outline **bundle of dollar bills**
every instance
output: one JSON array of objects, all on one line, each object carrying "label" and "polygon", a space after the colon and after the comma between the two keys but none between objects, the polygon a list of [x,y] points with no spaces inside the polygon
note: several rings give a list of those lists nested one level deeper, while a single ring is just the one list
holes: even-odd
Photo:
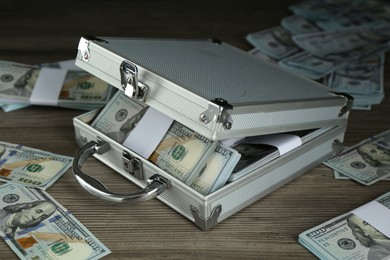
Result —
[{"label": "bundle of dollar bills", "polygon": [[334,260],[343,259],[347,260],[358,259],[390,259],[390,227],[389,223],[390,213],[390,192],[352,211],[334,218],[313,228],[301,233],[298,240],[302,245],[314,254],[321,259]]},{"label": "bundle of dollar bills", "polygon": [[327,166],[333,169],[339,176],[341,173],[343,178],[347,177],[356,181],[364,185],[371,185],[381,180],[390,179],[390,130],[388,130],[366,139],[353,146],[345,149],[339,154],[323,162]]},{"label": "bundle of dollar bills", "polygon": [[[217,189],[225,184],[240,156],[238,152],[231,148],[203,136],[178,122],[168,118],[164,121],[160,120],[167,116],[141,102],[135,100],[126,96],[124,92],[118,91],[110,101],[94,120],[91,124],[91,126],[121,144],[142,156],[173,176],[205,195]],[[152,118],[147,116],[151,113],[155,114]],[[137,132],[143,133],[138,137]],[[158,119],[161,123],[156,123]],[[134,142],[130,141],[134,138]]]},{"label": "bundle of dollar bills", "polygon": [[4,240],[20,259],[69,259],[76,260],[99,259],[111,253],[111,251],[103,244],[81,223],[74,217],[72,213],[57,202],[56,200],[43,190],[21,186],[11,183],[0,185],[0,235]]},{"label": "bundle of dollar bills", "polygon": [[390,4],[384,1],[375,0],[371,1],[335,1],[305,0],[288,7],[293,12],[290,16],[283,18],[278,26],[247,34],[246,38],[249,43],[255,47],[249,53],[276,64],[288,70],[327,85],[335,91],[348,93],[354,97],[353,109],[370,110],[372,105],[380,104],[384,98],[383,81],[384,53],[390,49]]},{"label": "bundle of dollar bills", "polygon": [[36,66],[6,61],[0,61],[0,104],[3,110],[7,112],[25,107],[33,104],[38,105],[47,105],[86,110],[91,110],[104,106],[112,96],[114,89],[112,86],[98,78],[78,68],[74,64],[74,60],[56,62]]},{"label": "bundle of dollar bills", "polygon": [[123,91],[118,91],[91,123],[92,127],[117,142],[121,144],[145,159],[150,161],[169,174],[178,179],[203,195],[207,195],[221,188],[228,182],[232,182],[260,168],[264,165],[330,129],[324,128],[248,137],[214,141],[207,138],[144,103],[128,97]]}]

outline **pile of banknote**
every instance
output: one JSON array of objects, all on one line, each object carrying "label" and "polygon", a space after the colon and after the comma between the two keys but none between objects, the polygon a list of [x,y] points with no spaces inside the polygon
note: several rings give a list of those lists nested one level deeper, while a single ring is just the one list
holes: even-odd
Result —
[{"label": "pile of banknote", "polygon": [[235,181],[250,173],[287,152],[299,146],[314,136],[320,135],[324,129],[316,131],[299,131],[241,138],[236,138],[214,141],[198,133],[186,126],[168,117],[159,111],[125,95],[123,91],[118,91],[91,123],[92,127],[160,168],[167,173],[191,187],[203,195],[207,195],[223,187],[226,183]]},{"label": "pile of banknote", "polygon": [[385,52],[390,49],[390,4],[380,0],[368,1],[355,0],[351,1],[335,1],[305,0],[289,7],[292,14],[282,19],[279,25],[271,28],[247,34],[246,39],[254,48],[249,52],[257,57],[264,59],[288,70],[313,80],[318,81],[328,86],[335,91],[347,93],[354,97],[353,109],[370,110],[372,105],[380,104],[384,97],[383,82],[383,72]]},{"label": "pile of banknote", "polygon": [[112,252],[107,248],[82,224],[76,218],[45,191],[70,169],[73,162],[73,158],[30,147],[0,141],[0,235],[20,259],[77,259],[81,260],[88,259],[98,259]]},{"label": "pile of banknote", "polygon": [[30,65],[1,60],[0,63],[0,106],[6,112],[26,107],[30,105],[46,105],[85,110],[91,110],[104,106],[112,96],[115,90],[112,86],[100,79],[82,70],[74,65],[74,60],[60,61],[56,63],[51,63],[36,65]]},{"label": "pile of banknote", "polygon": [[327,166],[333,169],[338,179],[347,178],[352,179],[364,185],[371,185],[381,180],[386,180],[390,179],[390,130],[388,130],[366,139],[353,146],[346,148],[339,154],[323,162]]},{"label": "pile of banknote", "polygon": [[20,259],[70,259],[74,260],[97,259],[102,258],[112,252],[105,246],[81,223],[65,208],[46,192],[40,189],[21,186],[13,183],[8,183],[0,186],[0,235],[4,240]]},{"label": "pile of banknote", "polygon": [[299,242],[320,259],[334,260],[343,259],[347,260],[358,259],[390,259],[390,230],[389,226],[390,206],[390,193],[386,193],[378,198],[356,209],[337,217],[299,234]]}]

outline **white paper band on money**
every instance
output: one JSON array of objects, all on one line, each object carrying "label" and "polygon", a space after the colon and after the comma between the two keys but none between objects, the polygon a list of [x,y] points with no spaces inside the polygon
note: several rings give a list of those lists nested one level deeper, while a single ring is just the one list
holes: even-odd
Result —
[{"label": "white paper band on money", "polygon": [[358,208],[351,211],[351,212],[365,221],[382,233],[388,237],[390,238],[390,227],[389,223],[390,215],[390,209],[380,203],[376,201],[372,201]]},{"label": "white paper band on money", "polygon": [[273,135],[269,135],[250,137],[245,139],[245,143],[250,143],[265,144],[270,145],[276,147],[279,151],[280,156],[292,150],[297,147],[299,147],[302,143],[302,142],[299,136],[288,134],[271,134]]},{"label": "white paper band on money", "polygon": [[173,121],[171,118],[151,107],[150,106],[136,126],[125,140],[123,145],[129,148],[146,159],[148,159],[152,153],[157,147],[168,130]]},{"label": "white paper band on money", "polygon": [[40,72],[37,80],[30,97],[30,103],[40,105],[57,105],[61,89],[62,89],[66,74],[67,74],[67,70],[48,68],[42,68]]}]

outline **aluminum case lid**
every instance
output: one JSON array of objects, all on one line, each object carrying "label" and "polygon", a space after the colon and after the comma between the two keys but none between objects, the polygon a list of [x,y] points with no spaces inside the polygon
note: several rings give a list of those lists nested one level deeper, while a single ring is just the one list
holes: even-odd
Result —
[{"label": "aluminum case lid", "polygon": [[153,107],[211,139],[219,139],[277,132],[307,129],[335,124],[345,114],[340,112],[351,102],[346,96],[333,93],[325,86],[289,72],[275,65],[259,59],[248,53],[223,42],[206,40],[148,39],[137,38],[95,37],[82,37],[79,44],[76,65],[95,75],[121,90]]}]

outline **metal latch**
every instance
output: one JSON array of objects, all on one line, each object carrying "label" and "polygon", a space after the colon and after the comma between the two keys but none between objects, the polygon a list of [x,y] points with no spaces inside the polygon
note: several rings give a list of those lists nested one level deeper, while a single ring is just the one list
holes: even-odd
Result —
[{"label": "metal latch", "polygon": [[122,153],[122,159],[123,169],[139,180],[145,179],[144,178],[144,174],[143,170],[142,163],[139,159],[131,156],[128,152],[124,151]]},{"label": "metal latch", "polygon": [[144,101],[146,95],[148,91],[148,87],[138,81],[138,70],[137,66],[128,61],[124,60],[120,65],[120,69],[121,85],[126,95],[130,97],[134,97],[142,101]]},{"label": "metal latch", "polygon": [[200,121],[206,124],[210,122],[210,121],[214,121],[218,123],[222,123],[223,128],[228,130],[232,128],[233,121],[230,115],[227,111],[228,110],[232,110],[233,108],[234,107],[225,100],[221,98],[217,98],[211,102],[217,105],[217,109],[214,105],[211,105],[209,107],[206,111],[202,112],[200,116]]}]

